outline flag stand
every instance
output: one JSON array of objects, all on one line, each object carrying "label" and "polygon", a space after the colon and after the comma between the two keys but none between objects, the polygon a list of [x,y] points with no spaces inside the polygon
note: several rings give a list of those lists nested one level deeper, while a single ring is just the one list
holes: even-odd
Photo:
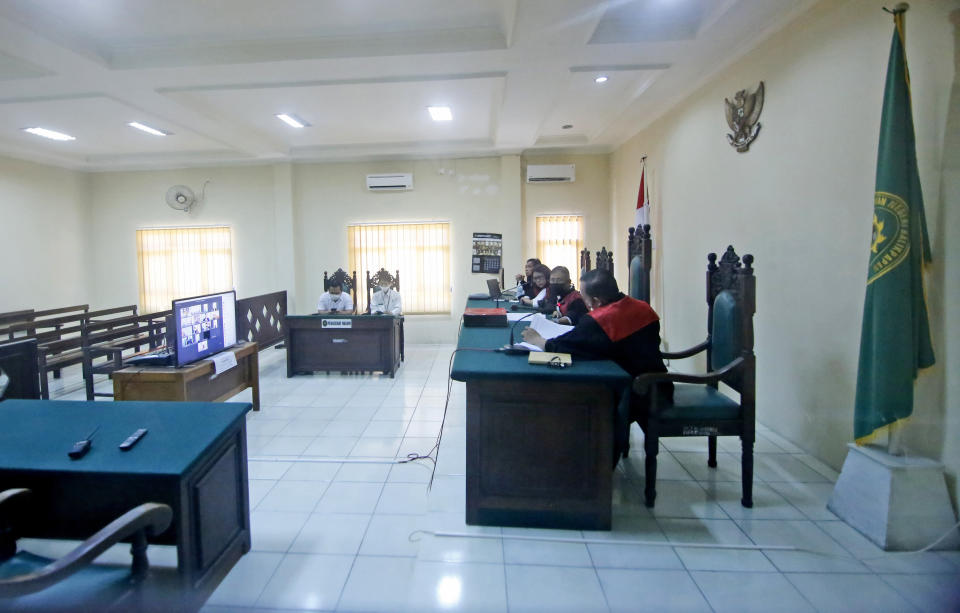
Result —
[{"label": "flag stand", "polygon": [[883,9],[895,17],[884,93],[874,199],[872,244],[868,273],[854,410],[854,439],[863,442],[885,428],[887,432],[887,447],[850,444],[842,469],[826,508],[884,550],[914,551],[927,547],[942,535],[949,534],[936,548],[956,548],[960,541],[941,461],[903,454],[901,422],[913,413],[915,381],[919,370],[935,364],[922,283],[922,262],[931,260],[917,160],[905,46],[904,14],[910,6],[901,2],[892,9]]},{"label": "flag stand", "polygon": [[[911,551],[923,548],[951,529],[956,522],[946,485],[943,463],[923,457],[888,454],[880,447],[851,444],[841,472],[828,503],[827,508],[882,549],[889,551]],[[960,546],[960,532],[955,532],[938,544],[936,549],[955,549]]]}]

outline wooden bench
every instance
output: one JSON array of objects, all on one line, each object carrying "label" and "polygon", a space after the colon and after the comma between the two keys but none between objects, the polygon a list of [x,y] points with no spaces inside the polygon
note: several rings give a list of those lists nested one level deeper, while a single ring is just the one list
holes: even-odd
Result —
[{"label": "wooden bench", "polygon": [[81,332],[83,323],[94,321],[100,321],[111,316],[129,312],[136,316],[136,304],[120,307],[86,312],[30,322],[11,326],[14,331],[33,331],[29,338],[36,338],[38,342],[38,361],[41,385],[41,397],[49,400],[49,386],[47,373],[52,371],[55,378],[59,378],[60,370],[65,367],[82,363],[83,357]]},{"label": "wooden bench", "polygon": [[89,311],[89,305],[85,304],[38,311],[31,309],[4,313],[0,323],[0,336],[7,336],[9,340],[14,340],[19,331],[21,337],[31,337],[35,336],[35,329],[29,324],[38,320],[43,321],[54,316],[70,314],[82,314]]},{"label": "wooden bench", "polygon": [[20,323],[32,319],[35,312],[33,308],[29,309],[14,311],[0,313],[0,330],[11,324],[16,323]]},{"label": "wooden bench", "polygon": [[[87,400],[94,400],[96,396],[112,397],[113,393],[97,393],[94,389],[94,374],[109,374],[123,368],[124,351],[132,350],[136,354],[145,346],[152,350],[165,345],[166,319],[172,313],[168,311],[124,317],[103,321],[88,321],[81,324],[83,376],[85,383]],[[98,358],[106,358],[103,362],[95,363]]]}]

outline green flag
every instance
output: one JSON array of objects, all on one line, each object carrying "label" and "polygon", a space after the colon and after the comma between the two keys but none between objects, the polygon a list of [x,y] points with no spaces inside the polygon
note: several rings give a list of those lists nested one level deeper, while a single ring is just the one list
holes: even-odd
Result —
[{"label": "green flag", "polygon": [[910,416],[913,409],[913,389],[918,369],[931,366],[935,360],[931,343],[922,276],[922,263],[931,259],[916,155],[909,75],[905,54],[903,9],[894,12],[895,29],[890,52],[883,104],[874,200],[873,229],[861,339],[855,406],[854,434],[857,444],[864,443],[886,426]]}]

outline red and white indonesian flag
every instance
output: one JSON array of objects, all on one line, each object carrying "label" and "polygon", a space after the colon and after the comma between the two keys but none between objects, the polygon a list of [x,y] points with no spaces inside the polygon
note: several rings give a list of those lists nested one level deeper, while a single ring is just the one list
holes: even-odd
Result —
[{"label": "red and white indonesian flag", "polygon": [[645,179],[645,163],[641,171],[641,177],[637,200],[634,226],[640,226],[649,224],[649,212],[650,206]]}]

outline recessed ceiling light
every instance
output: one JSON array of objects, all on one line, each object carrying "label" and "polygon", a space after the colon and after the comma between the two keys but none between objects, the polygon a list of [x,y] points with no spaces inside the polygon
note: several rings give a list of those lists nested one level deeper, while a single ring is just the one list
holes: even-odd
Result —
[{"label": "recessed ceiling light", "polygon": [[127,125],[134,128],[155,136],[165,136],[170,135],[173,133],[154,128],[150,126],[137,122],[128,122]]},{"label": "recessed ceiling light", "polygon": [[70,135],[56,131],[40,127],[29,127],[27,128],[23,128],[23,131],[46,138],[59,141],[72,141],[77,139]]},{"label": "recessed ceiling light", "polygon": [[452,121],[452,112],[450,107],[446,106],[431,106],[427,107],[431,117],[435,121]]},{"label": "recessed ceiling light", "polygon": [[300,128],[309,127],[311,124],[296,116],[291,114],[277,114],[276,117],[288,125],[295,128]]},{"label": "recessed ceiling light", "polygon": [[608,81],[608,76],[604,75],[600,75],[595,78],[595,82],[599,84],[604,83]]}]

